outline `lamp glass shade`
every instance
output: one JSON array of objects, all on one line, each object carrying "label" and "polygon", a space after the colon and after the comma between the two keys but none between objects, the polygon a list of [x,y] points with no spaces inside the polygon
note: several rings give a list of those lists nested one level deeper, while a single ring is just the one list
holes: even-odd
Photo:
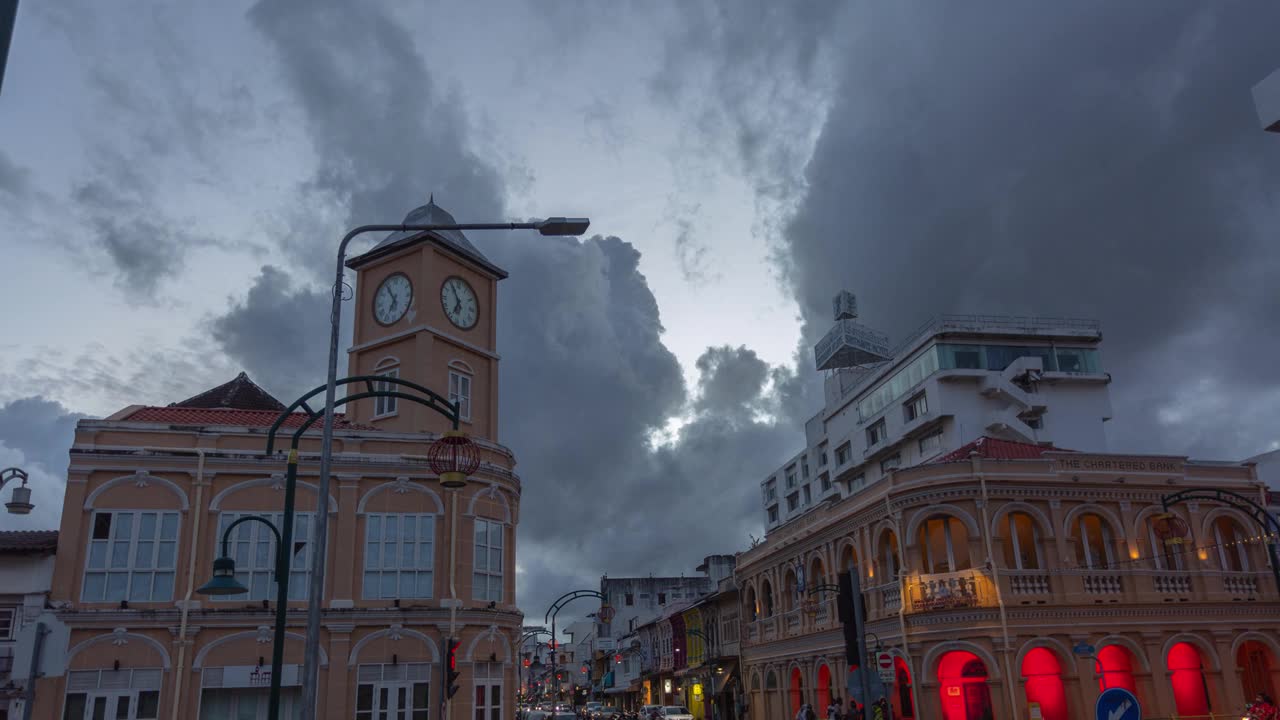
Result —
[{"label": "lamp glass shade", "polygon": [[537,225],[540,234],[547,236],[579,236],[585,233],[590,225],[590,220],[586,218],[551,217],[541,221]]},{"label": "lamp glass shade", "polygon": [[10,502],[6,503],[6,507],[9,513],[14,514],[28,514],[32,510],[34,506],[30,501],[31,489],[25,485],[14,487]]},{"label": "lamp glass shade", "polygon": [[206,584],[196,590],[196,592],[205,595],[233,595],[246,594],[250,591],[235,579],[235,561],[227,556],[214,560],[213,577]]}]

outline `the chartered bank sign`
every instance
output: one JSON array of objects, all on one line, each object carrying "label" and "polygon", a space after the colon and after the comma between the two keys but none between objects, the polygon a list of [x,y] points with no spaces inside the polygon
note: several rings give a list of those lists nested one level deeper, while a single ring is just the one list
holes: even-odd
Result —
[{"label": "the chartered bank sign", "polygon": [[1071,456],[1057,458],[1058,465],[1062,470],[1093,472],[1183,474],[1185,462],[1180,459],[1148,458],[1129,458],[1109,456]]}]

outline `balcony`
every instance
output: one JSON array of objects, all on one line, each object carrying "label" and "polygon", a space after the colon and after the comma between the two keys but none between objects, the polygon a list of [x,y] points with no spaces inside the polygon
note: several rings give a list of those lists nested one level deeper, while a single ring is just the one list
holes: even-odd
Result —
[{"label": "balcony", "polygon": [[906,586],[908,597],[907,611],[912,613],[980,607],[994,607],[998,605],[993,581],[985,572],[972,569],[954,572],[916,575],[907,579]]},{"label": "balcony", "polygon": [[1044,570],[1001,570],[1000,574],[1003,582],[1002,588],[1009,604],[1043,604],[1049,601],[1053,593],[1053,583],[1050,573]]}]

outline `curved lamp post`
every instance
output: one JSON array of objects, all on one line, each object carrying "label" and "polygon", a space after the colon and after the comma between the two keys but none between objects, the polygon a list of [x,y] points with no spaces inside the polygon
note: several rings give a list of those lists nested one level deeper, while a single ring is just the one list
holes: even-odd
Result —
[{"label": "curved lamp post", "polygon": [[1224,503],[1251,516],[1261,529],[1267,540],[1266,546],[1273,576],[1280,592],[1280,555],[1277,551],[1277,540],[1280,540],[1280,521],[1264,507],[1248,497],[1229,490],[1214,488],[1190,488],[1162,497],[1162,506],[1167,513],[1170,506],[1184,501],[1201,500],[1210,500]]},{"label": "curved lamp post", "polygon": [[[556,620],[559,611],[570,602],[581,597],[594,597],[600,599],[602,603],[601,608],[602,613],[607,613],[608,617],[606,624],[612,619],[614,611],[608,602],[607,596],[599,592],[590,590],[577,590],[566,593],[552,603],[544,618],[544,622],[549,622],[551,626],[552,642],[556,642],[555,638]],[[558,662],[554,651],[552,657],[552,670],[558,669]],[[560,689],[557,685],[557,700],[560,699]]]},{"label": "curved lamp post", "polygon": [[[278,720],[288,602],[290,553],[292,549],[297,479],[298,447],[302,437],[323,415],[306,404],[308,400],[326,390],[326,386],[320,386],[301,397],[280,413],[268,431],[267,455],[274,453],[277,432],[299,408],[308,416],[293,432],[288,457],[284,504],[281,527],[260,516],[246,516],[231,523],[225,531],[222,540],[222,555],[213,562],[213,578],[197,591],[207,595],[232,595],[248,593],[248,589],[234,579],[235,563],[229,555],[229,532],[241,522],[260,521],[272,530],[277,542],[275,573],[277,592],[268,719]],[[341,385],[364,383],[365,391],[352,393],[335,404],[340,405],[367,398],[394,397],[429,407],[449,419],[454,430],[432,443],[430,467],[444,480],[465,484],[466,477],[477,470],[480,462],[478,452],[470,440],[457,430],[460,418],[458,405],[422,386],[399,378],[367,376],[354,376],[335,381]],[[311,605],[321,602],[312,585]],[[397,389],[376,389],[393,386]]]},{"label": "curved lamp post", "polygon": [[[311,590],[308,607],[303,684],[302,720],[316,720],[320,617],[326,565],[327,522],[334,416],[336,405],[337,368],[342,292],[347,246],[356,236],[371,232],[430,232],[480,230],[538,230],[543,236],[576,236],[584,234],[591,223],[587,218],[550,217],[546,219],[523,223],[482,223],[367,225],[354,228],[345,235],[338,247],[335,280],[332,289],[330,340],[323,416],[316,527],[316,539],[311,570]],[[451,615],[451,635],[454,621]]]},{"label": "curved lamp post", "polygon": [[26,515],[35,507],[30,501],[31,489],[27,486],[28,480],[28,474],[22,469],[15,467],[11,467],[0,471],[0,489],[6,483],[13,480],[21,480],[21,485],[13,489],[10,502],[6,503],[7,511],[11,514]]}]

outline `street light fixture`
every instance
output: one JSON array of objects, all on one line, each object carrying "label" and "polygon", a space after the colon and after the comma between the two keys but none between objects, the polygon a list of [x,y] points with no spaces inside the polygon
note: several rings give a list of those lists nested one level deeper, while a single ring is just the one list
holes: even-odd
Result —
[{"label": "street light fixture", "polygon": [[[254,515],[237,518],[225,528],[221,540],[222,554],[213,562],[213,577],[196,591],[203,595],[222,596],[248,594],[249,590],[235,579],[235,563],[229,552],[229,541],[232,531],[243,522],[258,522],[264,524],[276,538],[276,552],[274,578],[277,584],[277,603],[276,607],[268,708],[268,720],[278,720],[283,669],[283,657],[289,578],[287,548],[277,527],[265,517]],[[285,532],[291,531],[293,484],[287,490]],[[291,471],[291,481],[297,476]],[[296,467],[296,463],[291,463],[291,470]]]},{"label": "street light fixture", "polygon": [[0,471],[0,489],[7,482],[14,480],[21,480],[21,485],[13,489],[11,501],[6,504],[7,511],[11,514],[22,515],[29,514],[34,507],[30,501],[31,489],[27,487],[28,475],[24,470],[16,467],[11,467]]},{"label": "street light fixture", "polygon": [[[318,499],[315,524],[316,538],[312,560],[302,683],[303,687],[302,720],[316,720],[316,706],[318,679],[320,622],[326,564],[328,506],[337,378],[338,351],[343,281],[347,246],[356,236],[371,232],[413,232],[432,233],[473,230],[538,230],[541,235],[582,235],[591,224],[588,218],[551,217],[543,220],[521,223],[474,223],[366,225],[351,229],[339,244],[334,282],[331,289],[330,341],[323,415],[321,453],[317,493]],[[456,636],[456,602],[450,606],[450,637]]]}]

